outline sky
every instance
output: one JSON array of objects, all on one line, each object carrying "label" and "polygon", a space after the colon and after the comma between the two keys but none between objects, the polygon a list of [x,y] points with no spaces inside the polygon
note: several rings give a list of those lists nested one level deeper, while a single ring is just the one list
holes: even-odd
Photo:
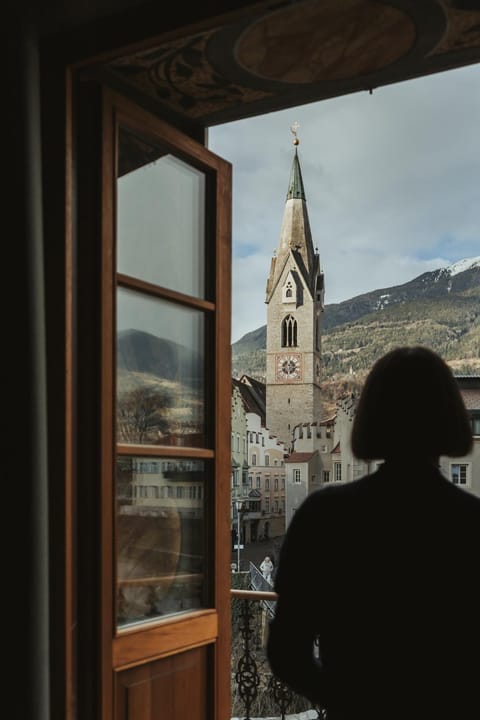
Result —
[{"label": "sky", "polygon": [[233,164],[232,343],[266,323],[265,287],[273,252],[277,249],[294,150],[291,126],[298,121],[299,155],[314,246],[318,248],[325,277],[325,304],[337,303],[368,291],[402,284],[427,271],[445,267],[460,260],[480,256],[480,64],[361,93],[357,93],[210,128],[208,148]]}]

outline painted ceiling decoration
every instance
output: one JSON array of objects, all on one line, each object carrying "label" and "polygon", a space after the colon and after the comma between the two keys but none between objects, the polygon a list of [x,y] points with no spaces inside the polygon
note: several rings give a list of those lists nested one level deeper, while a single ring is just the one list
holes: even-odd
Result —
[{"label": "painted ceiling decoration", "polygon": [[103,71],[116,86],[141,96],[166,111],[206,126],[282,109],[347,93],[373,89],[391,83],[480,61],[480,0],[333,0],[283,0],[254,9],[241,19],[176,40],[172,40],[110,62]]}]

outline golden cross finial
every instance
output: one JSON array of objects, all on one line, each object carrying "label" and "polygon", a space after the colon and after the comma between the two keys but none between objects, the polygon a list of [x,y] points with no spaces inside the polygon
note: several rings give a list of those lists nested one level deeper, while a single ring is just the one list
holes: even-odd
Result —
[{"label": "golden cross finial", "polygon": [[298,130],[300,126],[300,125],[296,120],[292,125],[290,129],[294,136],[293,144],[298,146],[299,142],[298,135]]}]

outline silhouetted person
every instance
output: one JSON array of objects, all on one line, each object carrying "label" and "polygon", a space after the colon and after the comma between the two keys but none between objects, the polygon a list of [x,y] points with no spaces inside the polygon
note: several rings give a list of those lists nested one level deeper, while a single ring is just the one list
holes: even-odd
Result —
[{"label": "silhouetted person", "polygon": [[447,480],[438,469],[439,456],[462,457],[472,449],[472,433],[459,388],[448,366],[438,355],[423,347],[393,349],[375,364],[364,385],[354,419],[351,438],[353,454],[361,460],[385,462],[365,476],[348,484],[324,487],[308,496],[293,516],[280,552],[274,586],[278,596],[275,617],[271,622],[267,650],[272,672],[298,693],[325,709],[330,720],[480,720],[480,500]]}]

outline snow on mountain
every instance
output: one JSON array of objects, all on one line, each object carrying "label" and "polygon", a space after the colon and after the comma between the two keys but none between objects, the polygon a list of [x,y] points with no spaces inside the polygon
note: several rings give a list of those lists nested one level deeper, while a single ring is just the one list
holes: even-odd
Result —
[{"label": "snow on mountain", "polygon": [[475,258],[471,258],[463,259],[449,266],[443,268],[443,270],[453,276],[460,273],[472,268],[480,267],[480,256]]}]

